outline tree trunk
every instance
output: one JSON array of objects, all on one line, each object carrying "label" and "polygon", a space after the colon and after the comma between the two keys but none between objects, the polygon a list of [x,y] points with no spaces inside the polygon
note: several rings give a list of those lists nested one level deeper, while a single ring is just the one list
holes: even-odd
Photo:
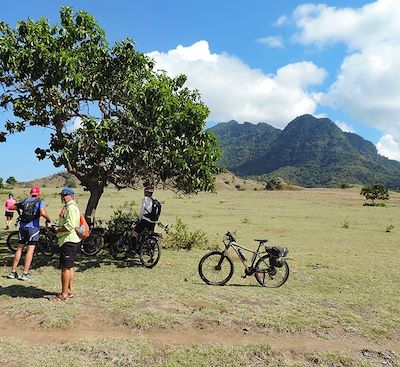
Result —
[{"label": "tree trunk", "polygon": [[86,186],[90,193],[90,196],[86,207],[85,214],[86,221],[87,221],[90,226],[94,221],[95,219],[95,213],[100,199],[104,191],[104,187],[102,186]]}]

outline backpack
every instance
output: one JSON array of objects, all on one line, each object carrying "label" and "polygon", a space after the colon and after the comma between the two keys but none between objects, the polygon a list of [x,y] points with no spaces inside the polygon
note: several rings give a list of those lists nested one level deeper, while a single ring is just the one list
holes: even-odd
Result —
[{"label": "backpack", "polygon": [[18,205],[19,209],[21,210],[20,217],[22,222],[30,222],[36,219],[40,218],[40,212],[39,208],[35,213],[35,208],[37,203],[42,200],[38,199],[40,198],[35,198],[34,200],[30,201],[25,200]]},{"label": "backpack", "polygon": [[89,226],[83,214],[80,214],[80,221],[79,226],[76,230],[78,236],[82,239],[86,239],[89,235],[90,231]]},{"label": "backpack", "polygon": [[156,199],[152,198],[152,204],[151,211],[145,216],[148,218],[152,221],[154,222],[158,221],[161,211],[161,207],[162,207],[161,203]]}]

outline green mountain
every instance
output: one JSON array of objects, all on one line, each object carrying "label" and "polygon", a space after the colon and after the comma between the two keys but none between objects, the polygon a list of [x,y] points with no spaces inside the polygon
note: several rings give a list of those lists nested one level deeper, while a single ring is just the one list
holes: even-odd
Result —
[{"label": "green mountain", "polygon": [[267,124],[261,123],[256,125],[248,123],[242,124],[233,121],[216,125],[211,129],[219,138],[223,152],[223,162],[229,170],[240,176],[255,176],[265,179],[278,176],[290,183],[307,187],[330,187],[348,183],[357,184],[367,184],[382,183],[391,188],[400,188],[400,162],[388,159],[378,154],[375,145],[355,134],[342,132],[332,121],[326,118],[316,118],[310,115],[304,115],[298,117],[289,123],[284,130],[276,129]]}]

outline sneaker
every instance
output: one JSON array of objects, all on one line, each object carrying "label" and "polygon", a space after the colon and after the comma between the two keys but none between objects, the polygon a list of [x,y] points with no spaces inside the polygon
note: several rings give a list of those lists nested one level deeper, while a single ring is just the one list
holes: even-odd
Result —
[{"label": "sneaker", "polygon": [[32,278],[33,278],[31,274],[27,273],[26,274],[24,273],[17,279],[25,281],[32,280]]},{"label": "sneaker", "polygon": [[7,277],[7,278],[12,279],[18,279],[18,276],[17,272],[10,272],[10,273]]}]

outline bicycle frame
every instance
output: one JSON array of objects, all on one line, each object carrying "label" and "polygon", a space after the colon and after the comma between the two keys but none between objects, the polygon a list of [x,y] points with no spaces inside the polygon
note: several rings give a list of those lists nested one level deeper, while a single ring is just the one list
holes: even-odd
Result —
[{"label": "bicycle frame", "polygon": [[[266,241],[259,241],[259,244],[257,250],[253,250],[241,245],[237,243],[233,236],[228,237],[228,242],[227,244],[224,240],[223,242],[225,246],[224,254],[227,254],[229,248],[233,248],[236,254],[245,268],[248,268],[253,269],[255,264],[261,256],[261,254],[265,254],[268,252],[264,251],[260,251],[260,249],[264,244],[265,246]],[[243,250],[247,252],[252,253],[251,265],[247,266],[246,263],[247,259],[244,256],[239,250]]]}]

